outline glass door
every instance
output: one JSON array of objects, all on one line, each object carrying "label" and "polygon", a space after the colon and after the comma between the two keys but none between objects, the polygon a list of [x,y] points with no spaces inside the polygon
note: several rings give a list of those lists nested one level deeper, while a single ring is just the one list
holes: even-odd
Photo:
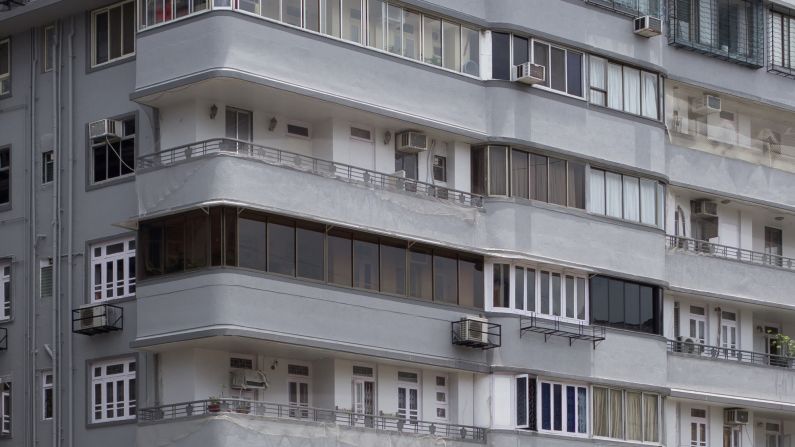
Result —
[{"label": "glass door", "polygon": [[[293,380],[288,382],[288,393],[289,403],[291,407],[300,407],[305,408],[309,407],[309,392],[310,385],[307,381]],[[309,418],[309,409],[294,408],[290,408],[290,417],[297,418]]]},{"label": "glass door", "polygon": [[777,228],[765,227],[765,252],[768,264],[780,266],[782,265],[782,261],[781,257],[783,253],[783,237],[782,230]]},{"label": "glass door", "polygon": [[225,115],[226,138],[238,141],[225,145],[224,150],[240,152],[241,151],[248,152],[249,145],[241,142],[249,142],[253,140],[252,129],[252,113],[248,111],[227,107]]},{"label": "glass door", "polygon": [[707,447],[707,427],[706,410],[702,409],[694,408],[690,410],[691,415],[690,422],[690,447]]},{"label": "glass door", "polygon": [[737,335],[738,331],[737,324],[737,316],[736,312],[728,311],[721,311],[721,330],[720,334],[721,340],[720,339],[721,347],[726,349],[726,355],[731,358],[737,358],[738,339]]},{"label": "glass door", "polygon": [[398,409],[397,413],[400,418],[411,423],[416,423],[419,419],[419,379],[417,373],[405,372],[398,372]]},{"label": "glass door", "polygon": [[688,321],[688,332],[686,335],[683,348],[684,352],[699,354],[703,353],[706,342],[706,308],[702,306],[693,306],[689,306]]},{"label": "glass door", "polygon": [[375,411],[375,382],[368,379],[358,378],[354,378],[353,383],[353,412],[356,413],[353,418],[353,425],[359,426],[374,427],[374,419],[365,415],[374,415]]}]

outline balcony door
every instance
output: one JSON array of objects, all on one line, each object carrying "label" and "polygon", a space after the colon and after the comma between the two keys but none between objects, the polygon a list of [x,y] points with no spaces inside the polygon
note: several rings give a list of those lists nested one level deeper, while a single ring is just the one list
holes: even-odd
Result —
[{"label": "balcony door", "polygon": [[690,408],[690,447],[707,447],[707,414],[706,409],[700,408]]},{"label": "balcony door", "polygon": [[289,416],[297,418],[309,418],[309,410],[304,408],[310,407],[310,385],[309,366],[305,365],[288,364],[288,399],[291,407]]},{"label": "balcony door", "polygon": [[419,406],[420,392],[420,386],[418,373],[410,372],[398,372],[398,386],[397,390],[398,398],[398,409],[397,413],[400,418],[411,423],[416,423],[420,418]]},{"label": "balcony door", "polygon": [[782,266],[781,257],[783,254],[783,234],[781,229],[765,227],[765,252],[768,264]]},{"label": "balcony door", "polygon": [[[252,113],[247,111],[230,107],[226,107],[225,125],[226,129],[225,137],[230,139],[249,142],[253,140],[252,123]],[[224,149],[234,151],[247,150],[249,145],[241,143],[228,144]]]},{"label": "balcony door", "polygon": [[352,411],[357,414],[353,419],[353,425],[369,427],[374,427],[374,419],[365,415],[375,415],[375,388],[374,371],[372,367],[357,366],[353,366],[354,374],[352,385]]},{"label": "balcony door", "polygon": [[697,306],[691,305],[687,314],[687,331],[682,340],[684,342],[683,349],[686,352],[699,354],[703,352],[703,347],[706,343],[706,327],[707,323],[706,312],[706,307],[702,306]]},{"label": "balcony door", "polygon": [[721,316],[720,347],[727,349],[727,355],[732,358],[736,358],[738,346],[738,330],[737,313],[732,311],[722,311]]}]

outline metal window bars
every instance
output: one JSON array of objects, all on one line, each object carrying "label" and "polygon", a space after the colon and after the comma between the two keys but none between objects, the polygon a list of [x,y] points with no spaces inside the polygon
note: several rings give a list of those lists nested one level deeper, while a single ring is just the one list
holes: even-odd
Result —
[{"label": "metal window bars", "polygon": [[556,317],[552,319],[545,317],[539,318],[534,314],[528,317],[520,316],[520,338],[526,332],[531,332],[543,334],[545,342],[552,336],[568,338],[570,347],[574,340],[592,341],[594,350],[598,343],[606,339],[606,331],[604,326],[590,325],[583,322],[575,323],[562,322],[560,318]]},{"label": "metal window bars", "polygon": [[0,351],[9,349],[8,348],[8,343],[7,328],[3,327],[0,327]]},{"label": "metal window bars", "polygon": [[679,236],[667,235],[667,248],[674,250],[679,250],[737,261],[787,269],[795,270],[795,259],[777,255],[764,253],[697,240]]},{"label": "metal window bars", "polygon": [[769,12],[768,41],[768,71],[786,77],[795,78],[795,11],[787,8],[776,5],[772,5]]},{"label": "metal window bars", "polygon": [[119,306],[108,304],[99,304],[92,306],[79,308],[72,310],[72,332],[92,336],[97,334],[121,330],[123,329],[123,308]]},{"label": "metal window bars", "polygon": [[661,0],[585,0],[586,3],[605,8],[618,13],[633,17],[646,16],[646,15],[661,18]]},{"label": "metal window bars", "polygon": [[669,45],[694,51],[713,57],[751,67],[758,68],[764,66],[764,15],[761,0],[668,0],[667,8],[668,14],[668,39]]},{"label": "metal window bars", "polygon": [[795,366],[795,359],[791,358],[787,356],[754,352],[725,347],[711,346],[699,343],[681,336],[679,340],[667,340],[667,347],[669,352],[685,354],[707,358],[727,360],[756,365],[771,366],[793,369]]},{"label": "metal window bars", "polygon": [[465,207],[483,208],[482,196],[391,174],[387,174],[358,167],[320,159],[234,139],[219,138],[189,144],[138,157],[138,172],[167,166],[197,158],[218,155],[234,155],[258,160],[271,165],[290,168],[325,177],[363,184],[376,189],[407,192],[420,196],[435,199]]},{"label": "metal window bars", "polygon": [[340,426],[368,429],[413,435],[430,436],[442,439],[486,443],[486,428],[473,426],[416,420],[381,414],[377,415],[364,414],[338,409],[322,409],[306,406],[224,398],[217,398],[157,406],[138,410],[138,422],[145,423],[171,421],[183,418],[214,415],[222,413],[237,413],[268,418],[294,420],[323,424],[332,424]]}]

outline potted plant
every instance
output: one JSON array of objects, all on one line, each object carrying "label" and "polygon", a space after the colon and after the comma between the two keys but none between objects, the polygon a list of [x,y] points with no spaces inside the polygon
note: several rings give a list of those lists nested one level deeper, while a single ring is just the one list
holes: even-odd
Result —
[{"label": "potted plant", "polygon": [[778,352],[775,354],[779,357],[770,356],[770,364],[773,366],[789,367],[792,362],[793,355],[795,355],[795,339],[789,336],[779,333],[774,334],[769,329],[767,334],[774,335],[771,339],[771,347],[775,348]]},{"label": "potted plant", "polygon": [[210,397],[209,398],[209,402],[207,406],[207,411],[211,413],[216,413],[220,412],[221,406],[221,402],[219,398],[212,396]]}]

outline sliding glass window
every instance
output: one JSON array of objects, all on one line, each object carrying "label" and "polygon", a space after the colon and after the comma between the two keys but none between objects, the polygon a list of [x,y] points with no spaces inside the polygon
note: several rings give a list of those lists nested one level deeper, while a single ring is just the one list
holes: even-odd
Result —
[{"label": "sliding glass window", "polygon": [[659,288],[653,286],[620,279],[600,276],[595,276],[590,279],[590,303],[592,323],[647,333],[659,334],[661,330],[661,320],[662,312]]},{"label": "sliding glass window", "polygon": [[653,119],[658,119],[658,109],[659,83],[657,74],[637,69],[594,56],[589,56],[590,90],[589,101],[594,104]]},{"label": "sliding glass window", "polygon": [[658,181],[606,171],[590,167],[589,182],[589,195],[588,212],[663,228],[664,215],[664,184]]}]

